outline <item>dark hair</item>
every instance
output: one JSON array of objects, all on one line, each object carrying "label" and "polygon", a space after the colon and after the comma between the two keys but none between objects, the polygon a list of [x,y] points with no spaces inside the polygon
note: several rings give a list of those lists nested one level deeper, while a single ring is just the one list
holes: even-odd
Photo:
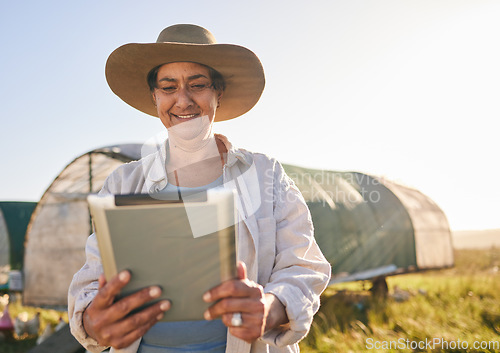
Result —
[{"label": "dark hair", "polygon": [[[216,91],[223,92],[226,86],[224,78],[218,71],[206,65],[200,64],[201,65],[207,67],[211,81],[212,81],[212,86]],[[147,78],[147,82],[151,92],[153,92],[154,88],[157,88],[157,77],[160,67],[165,64],[162,64],[155,67],[148,73]]]}]

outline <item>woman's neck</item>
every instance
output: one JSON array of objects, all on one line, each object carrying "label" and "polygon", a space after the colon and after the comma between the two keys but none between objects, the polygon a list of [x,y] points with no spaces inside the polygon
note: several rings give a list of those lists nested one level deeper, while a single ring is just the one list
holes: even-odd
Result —
[{"label": "woman's neck", "polygon": [[168,128],[168,133],[169,137],[168,141],[169,155],[167,161],[167,169],[171,170],[176,170],[210,158],[217,157],[219,154],[213,131],[213,123],[207,115],[186,121]]},{"label": "woman's neck", "polygon": [[170,140],[167,153],[167,162],[166,167],[168,182],[178,186],[193,187],[197,187],[209,184],[222,175],[225,161],[224,157],[227,151],[224,144],[216,138],[211,138],[209,142],[201,148],[195,151],[189,152],[174,145]]},{"label": "woman's neck", "polygon": [[166,168],[167,176],[169,183],[173,183],[180,186],[193,187],[205,185],[213,181],[222,174],[227,150],[226,146],[220,139],[216,138],[212,130],[213,122],[205,117],[187,121],[169,128],[169,136],[167,148]]},{"label": "woman's neck", "polygon": [[220,156],[215,136],[212,134],[206,139],[198,141],[189,140],[189,141],[173,138],[169,135],[168,144],[167,162],[166,165],[169,172],[184,168],[197,163]]}]

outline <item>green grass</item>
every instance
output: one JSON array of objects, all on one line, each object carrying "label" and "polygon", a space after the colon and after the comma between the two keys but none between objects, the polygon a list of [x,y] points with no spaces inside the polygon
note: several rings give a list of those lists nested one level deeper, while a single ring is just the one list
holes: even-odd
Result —
[{"label": "green grass", "polygon": [[[28,319],[32,319],[37,314],[35,313],[40,312],[40,325],[39,334],[42,333],[47,325],[51,325],[55,327],[59,321],[59,318],[62,317],[64,321],[68,322],[68,317],[66,312],[59,311],[28,306],[23,306],[20,295],[10,295],[9,313],[13,321],[20,313],[26,313]],[[36,345],[37,336],[27,336],[26,334],[19,337],[14,332],[13,334],[0,336],[0,353],[23,353],[27,352]],[[4,309],[4,305],[3,303],[7,301],[7,296],[1,296],[0,307],[2,313]]]},{"label": "green grass", "polygon": [[[460,250],[455,252],[455,267],[450,269],[395,276],[388,278],[389,294],[388,298],[374,298],[369,291],[370,283],[360,282],[341,284],[328,288],[322,297],[322,306],[315,318],[309,335],[299,344],[303,353],[368,352],[500,352],[500,270],[500,249],[488,250]],[[23,311],[28,313],[29,318],[33,317],[37,311],[41,312],[41,333],[47,324],[56,325],[60,314],[67,322],[67,314],[56,311],[22,306],[19,300],[15,301],[8,308],[13,318]],[[0,342],[0,353],[24,353],[34,346],[36,337],[11,337]],[[437,345],[432,349],[401,349],[400,343],[409,348],[412,344],[424,344],[426,340],[441,339],[448,343],[448,348]],[[497,349],[473,349],[474,342],[497,342]],[[410,296],[407,301],[397,301],[394,297],[394,293],[402,290]],[[392,349],[375,349],[375,345],[381,346],[392,342]],[[451,346],[459,342],[468,345],[469,349]]]},{"label": "green grass", "polygon": [[[331,286],[322,297],[322,306],[315,318],[309,335],[300,343],[301,351],[306,353],[317,352],[455,352],[500,352],[500,273],[498,269],[500,265],[500,250],[495,249],[487,250],[460,250],[455,252],[455,267],[450,269],[395,276],[388,278],[389,294],[388,298],[374,298],[366,288],[370,286],[361,282]],[[408,300],[399,301],[394,297],[395,292],[408,294]],[[474,350],[474,342],[484,345]]]}]

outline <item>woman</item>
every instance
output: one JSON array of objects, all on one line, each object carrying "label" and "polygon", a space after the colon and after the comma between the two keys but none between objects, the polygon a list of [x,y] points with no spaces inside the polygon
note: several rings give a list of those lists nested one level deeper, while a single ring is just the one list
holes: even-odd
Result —
[{"label": "woman", "polygon": [[168,323],[159,321],[170,307],[169,301],[160,302],[130,316],[126,314],[160,295],[161,289],[157,287],[146,288],[115,303],[114,298],[130,279],[131,274],[125,271],[120,273],[109,282],[105,281],[94,234],[89,237],[86,248],[87,262],[74,277],[69,290],[69,313],[72,333],[89,350],[98,352],[109,346],[128,352],[175,352],[179,351],[208,352],[298,352],[298,342],[308,333],[314,313],[319,309],[319,296],[329,281],[330,267],[315,242],[310,214],[300,193],[278,162],[266,156],[233,147],[226,137],[213,133],[214,121],[228,120],[242,115],[255,105],[263,91],[264,77],[262,66],[254,53],[240,46],[216,43],[212,34],[204,28],[193,25],[174,25],[163,30],[155,44],[126,44],[111,53],[106,66],[106,76],[111,89],[127,103],[141,111],[159,118],[168,131],[168,139],[157,152],[116,169],[105,182],[100,194],[153,193],[171,189],[188,190],[218,187],[232,188],[237,191],[238,231],[238,279],[225,282],[205,293],[203,300],[212,304],[205,314],[206,321]]}]

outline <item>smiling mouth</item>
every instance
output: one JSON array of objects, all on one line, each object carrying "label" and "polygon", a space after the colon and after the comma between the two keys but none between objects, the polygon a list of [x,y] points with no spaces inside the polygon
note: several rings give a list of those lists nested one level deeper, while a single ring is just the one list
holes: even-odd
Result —
[{"label": "smiling mouth", "polygon": [[170,114],[174,117],[180,120],[186,120],[194,118],[198,116],[198,114],[190,114],[182,115]]}]

